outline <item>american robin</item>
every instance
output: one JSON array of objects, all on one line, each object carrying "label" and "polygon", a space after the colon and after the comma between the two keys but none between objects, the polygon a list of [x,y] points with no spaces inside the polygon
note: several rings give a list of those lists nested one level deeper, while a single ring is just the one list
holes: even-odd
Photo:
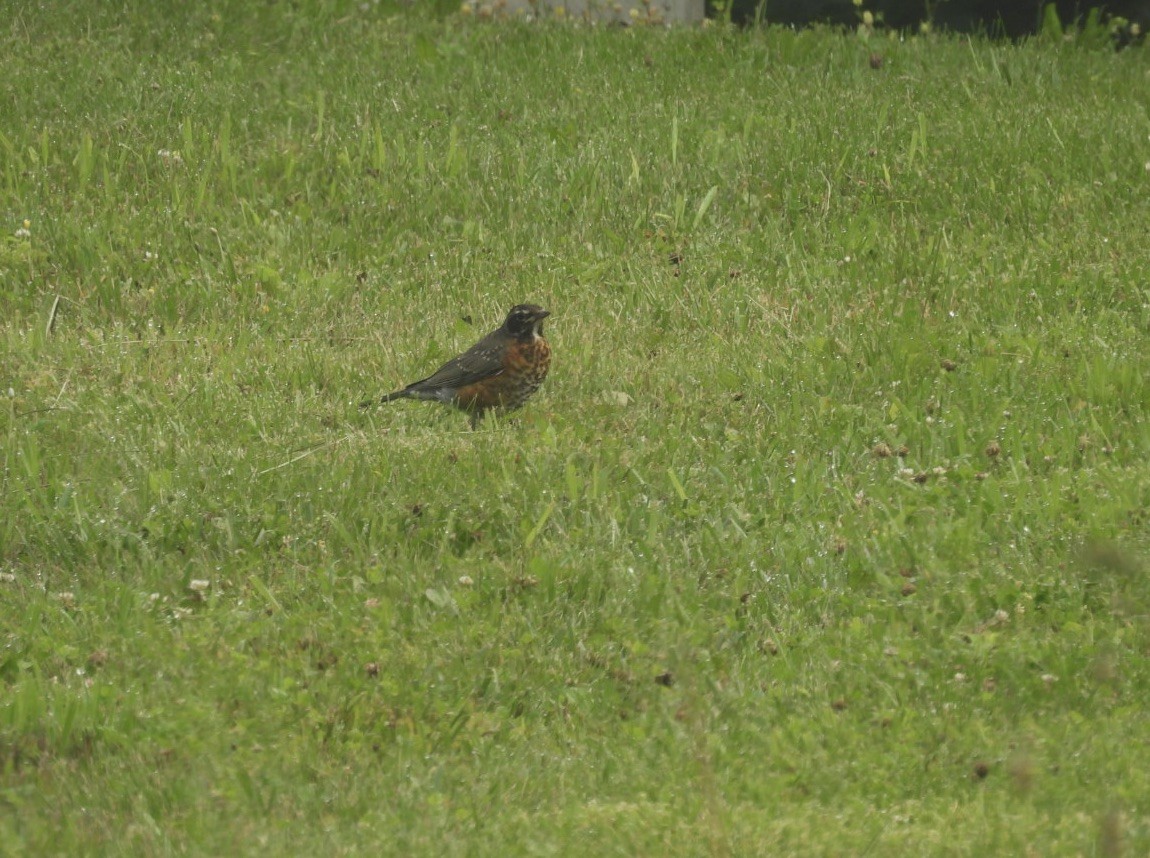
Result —
[{"label": "american robin", "polygon": [[[403,398],[437,401],[457,407],[470,415],[471,429],[475,428],[486,412],[493,409],[503,412],[519,408],[541,385],[549,370],[551,350],[542,333],[542,322],[551,313],[534,304],[521,304],[512,308],[502,326],[485,337],[461,355],[449,361],[429,377],[382,397],[381,403]],[[375,404],[372,400],[362,403],[363,408]]]}]

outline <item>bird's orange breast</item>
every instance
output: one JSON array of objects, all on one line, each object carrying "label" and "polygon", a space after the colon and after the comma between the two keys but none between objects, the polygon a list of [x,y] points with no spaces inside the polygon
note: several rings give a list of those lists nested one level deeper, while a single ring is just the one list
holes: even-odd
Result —
[{"label": "bird's orange breast", "polygon": [[515,409],[521,406],[541,385],[549,370],[551,353],[548,343],[541,336],[527,342],[514,342],[505,352],[502,360],[503,371],[496,375],[459,389],[454,399],[460,408],[471,411],[480,411],[493,408]]}]

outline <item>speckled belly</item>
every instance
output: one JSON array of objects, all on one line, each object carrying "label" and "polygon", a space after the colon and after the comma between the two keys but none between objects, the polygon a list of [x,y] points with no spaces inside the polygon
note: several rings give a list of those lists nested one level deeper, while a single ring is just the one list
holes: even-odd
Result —
[{"label": "speckled belly", "polygon": [[478,412],[494,408],[509,410],[519,408],[538,390],[548,373],[551,355],[550,347],[544,339],[539,338],[532,342],[516,344],[507,354],[503,361],[504,369],[500,374],[460,389],[456,393],[455,404],[464,410]]}]

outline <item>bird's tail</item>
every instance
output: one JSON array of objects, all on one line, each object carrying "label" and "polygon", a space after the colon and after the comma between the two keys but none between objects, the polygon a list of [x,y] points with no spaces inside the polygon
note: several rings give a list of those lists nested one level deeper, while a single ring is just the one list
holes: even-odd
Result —
[{"label": "bird's tail", "polygon": [[385,395],[380,398],[366,400],[360,403],[360,408],[366,408],[371,407],[377,404],[383,404],[397,399],[409,397],[410,393],[408,389],[403,389]]}]

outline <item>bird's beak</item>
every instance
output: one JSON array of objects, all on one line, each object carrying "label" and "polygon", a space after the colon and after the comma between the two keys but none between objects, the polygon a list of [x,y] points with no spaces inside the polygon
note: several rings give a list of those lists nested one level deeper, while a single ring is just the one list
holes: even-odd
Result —
[{"label": "bird's beak", "polygon": [[542,320],[550,316],[552,313],[548,310],[541,310],[536,317],[538,320]]}]

